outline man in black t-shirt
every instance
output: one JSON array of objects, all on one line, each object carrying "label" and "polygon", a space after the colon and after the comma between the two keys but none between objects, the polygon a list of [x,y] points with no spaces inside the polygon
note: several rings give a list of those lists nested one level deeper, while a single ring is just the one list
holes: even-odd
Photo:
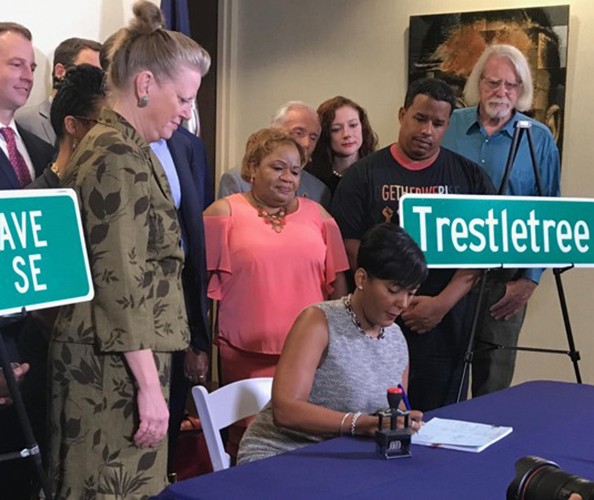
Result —
[{"label": "man in black t-shirt", "polygon": [[[495,190],[488,176],[474,163],[455,153],[439,147],[454,107],[455,98],[449,86],[439,79],[424,79],[413,82],[407,93],[404,106],[399,112],[400,132],[396,143],[360,160],[350,167],[339,184],[332,203],[332,213],[341,230],[352,270],[356,269],[356,257],[362,235],[376,224],[387,221],[398,223],[398,204],[400,197],[407,193],[448,194],[494,194]],[[455,402],[462,372],[464,354],[468,339],[474,307],[472,298],[467,295],[480,275],[477,270],[433,269],[398,321],[408,341],[410,355],[409,390],[411,403],[415,409],[425,411]],[[373,318],[363,318],[355,311],[363,327],[373,326]],[[387,294],[394,288],[386,286]]]}]

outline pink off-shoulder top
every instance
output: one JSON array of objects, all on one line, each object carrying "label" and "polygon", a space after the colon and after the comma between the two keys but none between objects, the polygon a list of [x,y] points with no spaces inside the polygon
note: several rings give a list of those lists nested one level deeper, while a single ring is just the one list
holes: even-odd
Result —
[{"label": "pink off-shoulder top", "polygon": [[337,274],[349,268],[340,232],[333,218],[322,218],[318,203],[300,197],[298,210],[286,216],[286,224],[280,233],[274,231],[242,194],[235,194],[226,198],[231,206],[231,216],[204,216],[206,243],[207,266],[211,275],[208,288],[209,297],[219,301],[219,324],[218,337],[244,351],[272,354],[280,354],[286,336],[295,319],[305,307],[327,299]]}]

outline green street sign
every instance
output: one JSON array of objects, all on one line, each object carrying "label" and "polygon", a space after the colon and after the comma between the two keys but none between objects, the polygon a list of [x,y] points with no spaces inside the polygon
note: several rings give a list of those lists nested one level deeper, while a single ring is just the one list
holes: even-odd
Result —
[{"label": "green street sign", "polygon": [[419,245],[424,252],[429,266],[435,268],[541,267],[594,266],[594,247],[592,239],[594,232],[594,199],[499,196],[455,195],[406,195],[401,198],[399,212],[401,224]]},{"label": "green street sign", "polygon": [[28,311],[90,300],[94,294],[76,195],[72,189],[14,190],[0,191],[0,316],[20,312],[24,306]]}]

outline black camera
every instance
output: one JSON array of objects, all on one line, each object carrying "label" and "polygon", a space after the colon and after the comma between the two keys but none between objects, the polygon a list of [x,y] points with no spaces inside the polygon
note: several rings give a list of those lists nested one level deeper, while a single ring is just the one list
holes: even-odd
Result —
[{"label": "black camera", "polygon": [[556,463],[534,456],[526,456],[517,460],[515,466],[515,476],[507,490],[507,500],[554,500],[568,499],[573,492],[579,494],[583,500],[594,500],[594,483],[575,475],[563,471]]}]

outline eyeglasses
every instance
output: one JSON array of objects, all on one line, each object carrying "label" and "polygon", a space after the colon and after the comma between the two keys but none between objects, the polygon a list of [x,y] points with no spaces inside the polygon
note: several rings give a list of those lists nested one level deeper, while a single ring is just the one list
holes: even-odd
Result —
[{"label": "eyeglasses", "polygon": [[93,125],[98,123],[98,120],[93,118],[85,117],[83,116],[73,115],[73,117],[88,126]]},{"label": "eyeglasses", "polygon": [[482,77],[481,80],[488,89],[494,91],[500,88],[501,85],[503,85],[506,92],[508,93],[517,91],[522,84],[521,82],[515,83],[509,82],[502,80],[496,80],[484,77]]}]

